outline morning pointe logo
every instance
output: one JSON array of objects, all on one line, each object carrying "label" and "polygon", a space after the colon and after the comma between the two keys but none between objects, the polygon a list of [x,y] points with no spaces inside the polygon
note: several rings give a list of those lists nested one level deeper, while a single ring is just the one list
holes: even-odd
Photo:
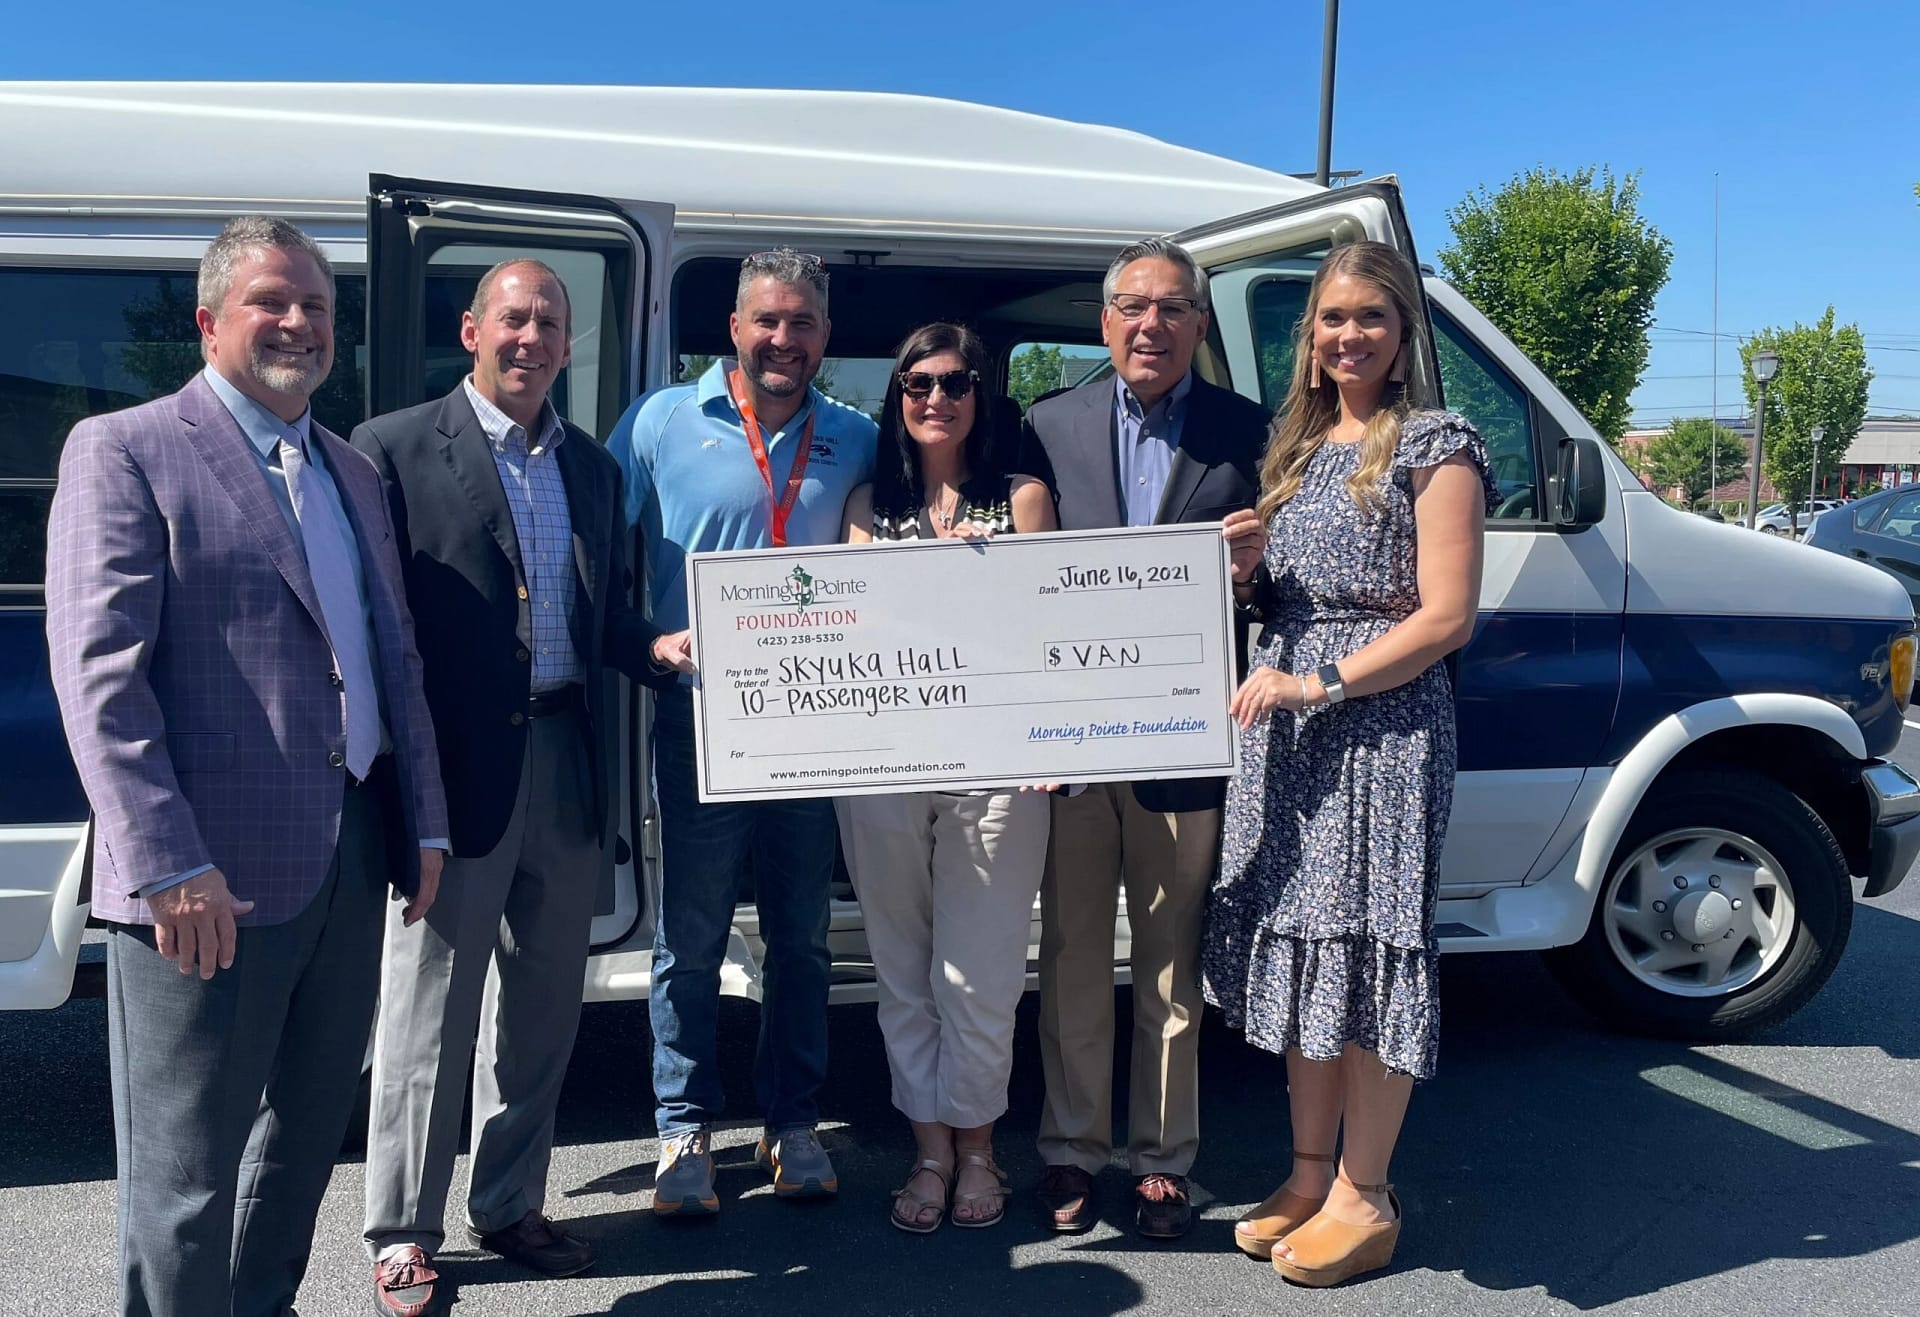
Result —
[{"label": "morning pointe logo", "polygon": [[867,592],[867,582],[862,578],[820,578],[808,571],[804,564],[796,563],[789,573],[775,581],[764,584],[726,584],[721,587],[721,599],[727,602],[762,603],[804,609],[816,603],[849,600],[862,596]]}]

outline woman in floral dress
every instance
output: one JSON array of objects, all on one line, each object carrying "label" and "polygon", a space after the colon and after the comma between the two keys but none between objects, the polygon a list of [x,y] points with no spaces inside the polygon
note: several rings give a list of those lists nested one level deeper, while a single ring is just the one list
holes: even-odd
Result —
[{"label": "woman in floral dress", "polygon": [[1289,1178],[1236,1226],[1236,1243],[1300,1284],[1329,1285],[1388,1263],[1401,1227],[1387,1172],[1414,1080],[1434,1074],[1438,1030],[1437,952],[1433,929],[1437,871],[1454,789],[1456,732],[1452,684],[1443,659],[1469,639],[1476,615],[1484,518],[1492,493],[1483,441],[1462,417],[1409,407],[1403,385],[1412,347],[1422,332],[1417,275],[1390,246],[1362,242],[1334,249],[1318,271],[1298,330],[1292,384],[1264,461],[1258,515],[1268,532],[1262,571],[1235,593],[1264,617],[1263,637],[1231,708],[1242,727],[1242,765],[1225,802],[1221,872],[1211,896],[1203,961],[1206,996],[1257,1046],[1287,1056],[1294,1155]]}]

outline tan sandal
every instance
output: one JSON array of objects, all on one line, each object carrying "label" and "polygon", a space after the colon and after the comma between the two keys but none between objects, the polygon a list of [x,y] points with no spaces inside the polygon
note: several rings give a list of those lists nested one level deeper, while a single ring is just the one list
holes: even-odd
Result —
[{"label": "tan sandal", "polygon": [[1393,1220],[1367,1225],[1356,1225],[1328,1216],[1324,1210],[1287,1236],[1285,1240],[1290,1257],[1272,1256],[1272,1265],[1283,1278],[1304,1286],[1320,1288],[1337,1285],[1357,1275],[1386,1267],[1391,1261],[1402,1227],[1402,1208],[1391,1184],[1361,1185],[1340,1174],[1349,1186],[1363,1193],[1386,1193],[1394,1213]]},{"label": "tan sandal", "polygon": [[992,1158],[991,1151],[972,1151],[956,1148],[958,1160],[954,1179],[957,1184],[960,1167],[977,1167],[990,1173],[996,1181],[994,1187],[984,1190],[954,1194],[952,1202],[954,1209],[964,1205],[977,1213],[980,1204],[991,1204],[991,1215],[963,1219],[955,1212],[951,1214],[955,1228],[984,1228],[998,1224],[1005,1216],[1005,1203],[1009,1193],[1006,1175]]},{"label": "tan sandal", "polygon": [[[1316,1215],[1325,1201],[1325,1196],[1316,1199],[1293,1193],[1282,1185],[1235,1223],[1234,1236],[1235,1245],[1250,1256],[1263,1260],[1270,1260],[1275,1244]],[[1337,1160],[1333,1154],[1294,1152],[1293,1160],[1332,1164]]]},{"label": "tan sandal", "polygon": [[[951,1188],[952,1176],[947,1167],[934,1159],[921,1159],[910,1172],[907,1183],[893,1193],[894,1204],[889,1218],[895,1227],[908,1233],[923,1235],[936,1231],[947,1214],[947,1201]],[[909,1187],[913,1178],[923,1171],[931,1172],[939,1179],[943,1187],[941,1198],[937,1200],[924,1199],[913,1193]],[[931,1221],[923,1222],[918,1218],[929,1209],[934,1209],[936,1214]],[[909,1214],[903,1218],[900,1211],[903,1202],[909,1206]]]}]

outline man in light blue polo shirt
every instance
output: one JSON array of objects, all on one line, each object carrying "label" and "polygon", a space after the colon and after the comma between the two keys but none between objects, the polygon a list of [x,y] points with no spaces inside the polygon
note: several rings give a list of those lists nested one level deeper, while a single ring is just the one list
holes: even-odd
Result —
[{"label": "man in light blue polo shirt", "polygon": [[[691,692],[685,680],[656,701],[653,748],[663,847],[663,876],[652,963],[653,1076],[662,1153],[656,1174],[654,1212],[663,1216],[717,1213],[708,1126],[725,1108],[715,1053],[720,973],[743,873],[750,873],[767,957],[755,1086],[766,1117],[757,1157],[781,1198],[835,1194],[838,1177],[815,1135],[817,1091],[827,1071],[828,907],[838,838],[833,811],[827,799],[704,805],[697,800]],[[738,361],[719,361],[696,383],[659,390],[635,403],[607,441],[625,472],[628,521],[642,530],[653,621],[664,632],[653,648],[657,664],[691,675],[684,559],[691,552],[839,542],[848,491],[872,477],[876,428],[869,418],[811,388],[829,337],[827,271],[819,258],[783,248],[744,260],[730,326]]]}]

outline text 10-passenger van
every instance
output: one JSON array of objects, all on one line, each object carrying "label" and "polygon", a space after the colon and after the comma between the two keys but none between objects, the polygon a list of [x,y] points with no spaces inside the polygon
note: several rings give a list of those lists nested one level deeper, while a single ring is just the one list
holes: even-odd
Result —
[{"label": "text 10-passenger van", "polygon": [[[586,431],[604,436],[632,398],[729,349],[726,322],[741,256],[782,243],[823,255],[832,272],[830,393],[874,409],[897,341],[921,321],[964,319],[986,336],[1005,386],[1012,362],[1098,359],[1100,276],[1123,242],[1170,232],[1211,270],[1215,314],[1197,369],[1270,408],[1281,401],[1308,279],[1333,244],[1370,237],[1415,254],[1393,180],[1331,190],[1133,134],[948,101],[870,94],[535,87],[0,83],[0,136],[10,144],[0,198],[0,456],[0,1008],[53,1007],[98,976],[85,942],[87,807],[64,748],[43,642],[44,526],[62,440],[77,419],[174,391],[199,367],[193,273],[203,246],[231,215],[267,211],[294,219],[325,244],[339,271],[338,362],[314,409],[332,430],[448,391],[468,368],[457,325],[478,273],[508,254],[535,253],[561,271],[573,295],[576,346],[554,402]],[[1673,511],[1646,491],[1543,375],[1453,289],[1427,277],[1430,335],[1416,346],[1415,397],[1463,410],[1486,434],[1502,499],[1489,527],[1479,629],[1459,660],[1460,774],[1436,920],[1443,950],[1545,951],[1568,988],[1608,1019],[1641,1029],[1710,1036],[1783,1018],[1819,989],[1845,945],[1857,879],[1871,898],[1899,883],[1920,847],[1920,784],[1890,762],[1915,672],[1914,612],[1904,590],[1874,569]],[[659,856],[641,699],[625,691],[624,779],[583,992],[591,1000],[645,995]],[[836,998],[872,996],[858,906],[842,889],[833,916]],[[724,987],[756,997],[760,946],[752,906],[740,907]]]}]

